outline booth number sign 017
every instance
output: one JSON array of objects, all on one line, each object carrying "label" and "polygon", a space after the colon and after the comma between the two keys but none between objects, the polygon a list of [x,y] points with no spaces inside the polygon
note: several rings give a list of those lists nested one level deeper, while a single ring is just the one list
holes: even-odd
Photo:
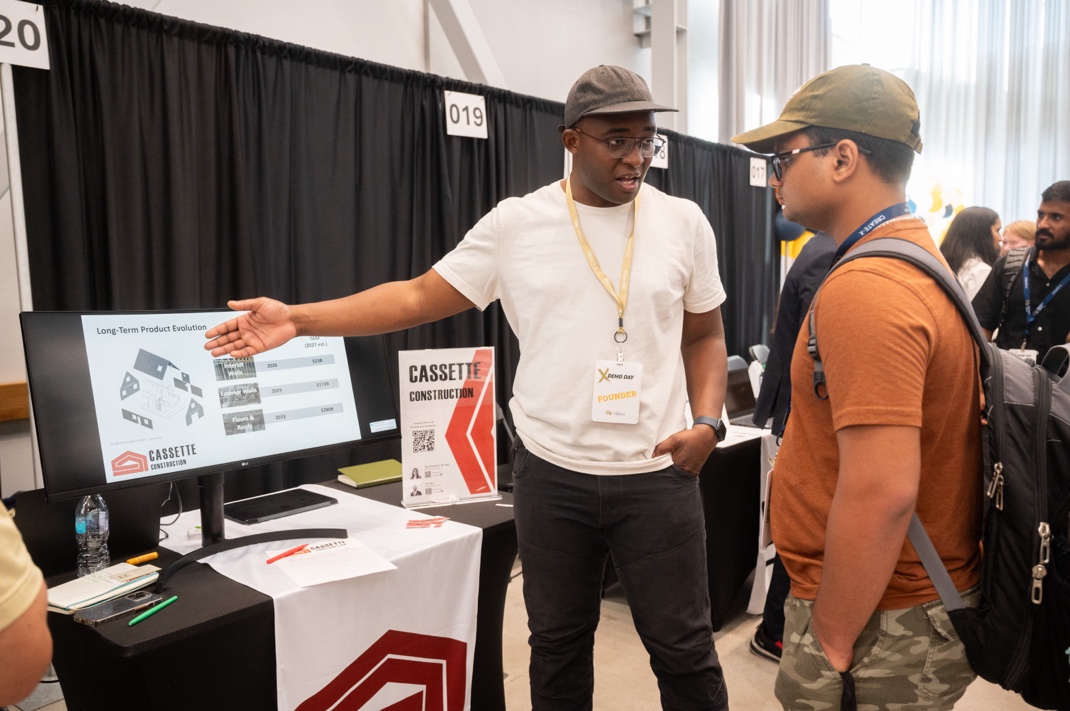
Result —
[{"label": "booth number sign 017", "polygon": [[452,91],[445,91],[446,135],[462,136],[486,139],[488,137],[485,98],[482,96]]},{"label": "booth number sign 017", "polygon": [[0,0],[0,63],[33,67],[43,69],[49,69],[49,57],[43,8],[39,5],[18,0]]}]

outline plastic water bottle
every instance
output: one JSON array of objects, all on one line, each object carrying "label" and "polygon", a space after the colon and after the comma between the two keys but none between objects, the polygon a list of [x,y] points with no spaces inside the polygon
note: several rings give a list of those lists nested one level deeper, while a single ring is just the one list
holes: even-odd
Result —
[{"label": "plastic water bottle", "polygon": [[78,545],[77,574],[79,578],[106,568],[110,566],[110,556],[107,544],[109,533],[109,514],[107,506],[101,494],[93,494],[82,498],[76,508],[75,527]]}]

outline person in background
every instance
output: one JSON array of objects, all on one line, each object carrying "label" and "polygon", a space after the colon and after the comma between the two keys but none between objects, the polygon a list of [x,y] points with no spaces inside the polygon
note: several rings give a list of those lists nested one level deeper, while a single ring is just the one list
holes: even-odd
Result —
[{"label": "person in background", "polygon": [[[957,307],[931,277],[899,258],[872,257],[847,263],[827,276],[811,305],[813,323],[803,323],[792,359],[792,409],[772,475],[770,501],[772,536],[792,582],[785,608],[784,646],[774,691],[785,709],[950,709],[976,677],[937,593],[912,547],[906,544],[908,525],[915,510],[967,606],[979,602],[981,469],[980,384],[975,366],[979,352]],[[905,193],[915,153],[922,151],[920,111],[911,88],[893,74],[865,64],[835,68],[807,82],[789,99],[777,121],[734,137],[733,141],[772,156],[771,185],[778,190],[786,218],[830,234],[837,244],[835,259],[886,236],[912,242],[943,261],[924,222],[911,214]],[[825,378],[815,381],[815,360],[806,347],[815,336]]]},{"label": "person in background", "polygon": [[[675,110],[654,103],[644,79],[621,67],[599,66],[583,74],[569,92],[559,133],[572,159],[571,175],[523,197],[504,200],[473,227],[460,244],[428,271],[412,280],[387,283],[338,300],[291,306],[265,298],[229,302],[233,309],[249,312],[206,332],[213,356],[249,357],[301,335],[369,335],[412,327],[499,300],[522,350],[510,404],[516,429],[513,470],[515,516],[529,628],[532,711],[591,710],[594,686],[593,650],[606,563],[612,560],[658,682],[663,709],[728,711],[728,695],[713,640],[706,563],[705,522],[697,475],[727,428],[720,420],[727,382],[727,355],[720,306],[726,298],[718,273],[715,234],[697,205],[643,184],[661,140],[654,112]],[[612,384],[627,381],[634,400],[609,410],[597,400],[599,379]],[[695,424],[688,429],[684,410],[688,400]]]},{"label": "person in background", "polygon": [[1028,220],[1017,220],[1009,224],[1004,227],[1002,237],[999,242],[1000,251],[1002,255],[1006,254],[1012,249],[1032,246],[1034,243],[1036,228],[1035,222]]},{"label": "person in background", "polygon": [[[791,391],[790,375],[793,349],[801,326],[814,296],[831,265],[836,246],[832,236],[818,231],[805,244],[787,272],[781,291],[770,351],[763,374],[753,419],[756,426],[764,428],[771,417],[771,433],[782,438],[790,409]],[[762,618],[750,642],[750,650],[756,655],[778,662],[782,656],[784,621],[784,604],[790,588],[790,580],[778,553],[773,560],[773,567]],[[781,212],[777,214],[777,231],[779,236],[784,219]]]},{"label": "person in background", "polygon": [[940,250],[968,298],[972,300],[982,286],[999,254],[997,246],[1000,240],[1001,223],[998,214],[989,208],[981,207],[967,207],[959,212],[952,221],[940,246]]},{"label": "person in background", "polygon": [[52,655],[52,641],[46,618],[47,612],[47,591],[41,571],[34,565],[18,531],[6,508],[0,502],[0,706],[19,702],[29,696],[47,671]]},{"label": "person in background", "polygon": [[1034,247],[1014,249],[996,261],[990,274],[971,303],[981,325],[990,340],[994,333],[996,345],[1039,364],[1052,346],[1067,342],[1070,337],[1070,275],[1070,179],[1053,183],[1043,192],[1037,215]]}]

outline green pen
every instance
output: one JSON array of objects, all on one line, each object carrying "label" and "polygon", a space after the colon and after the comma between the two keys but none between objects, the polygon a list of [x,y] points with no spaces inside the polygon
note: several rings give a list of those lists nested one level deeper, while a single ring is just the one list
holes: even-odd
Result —
[{"label": "green pen", "polygon": [[177,600],[177,594],[168,599],[147,610],[134,618],[128,623],[128,626],[132,626],[155,614],[164,608],[173,603]]}]

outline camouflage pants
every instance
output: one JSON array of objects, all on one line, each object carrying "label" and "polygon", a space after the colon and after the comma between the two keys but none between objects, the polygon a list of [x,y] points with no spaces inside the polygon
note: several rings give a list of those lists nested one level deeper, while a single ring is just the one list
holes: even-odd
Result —
[{"label": "camouflage pants", "polygon": [[[907,711],[951,709],[976,676],[966,659],[965,651],[940,600],[912,608],[874,612],[854,645],[854,660],[850,669],[858,711]],[[834,670],[811,630],[812,602],[789,595],[786,603],[783,655],[774,691],[785,709],[803,711],[840,710],[844,682],[839,672]],[[976,588],[962,594],[966,606],[976,606],[979,601],[979,592]]]}]

